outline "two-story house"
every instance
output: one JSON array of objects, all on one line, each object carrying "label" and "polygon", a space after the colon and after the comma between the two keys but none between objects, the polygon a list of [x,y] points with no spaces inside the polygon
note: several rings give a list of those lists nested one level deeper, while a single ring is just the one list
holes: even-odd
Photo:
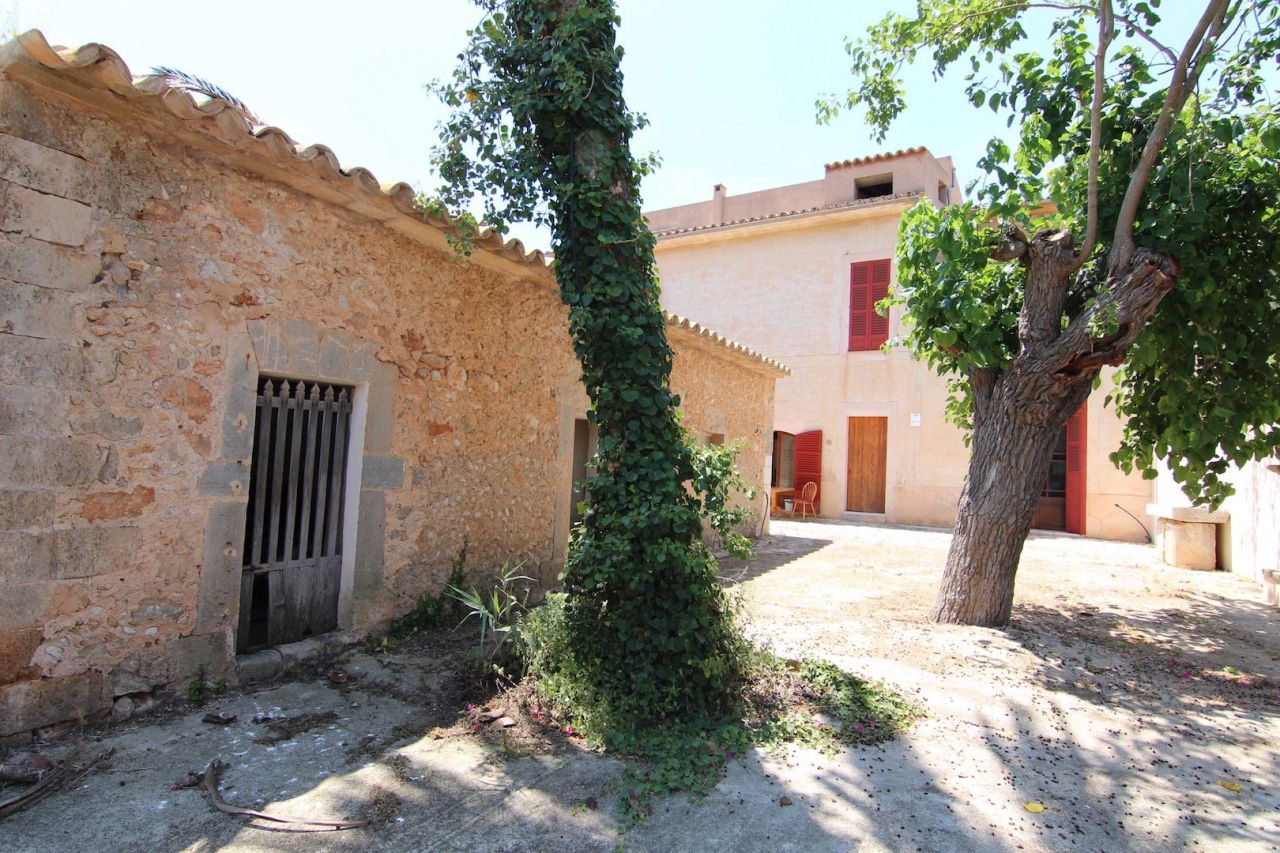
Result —
[{"label": "two-story house", "polygon": [[[794,374],[778,382],[770,476],[778,505],[810,481],[818,483],[819,514],[828,517],[848,516],[930,526],[950,526],[967,469],[969,455],[961,431],[944,420],[947,384],[901,346],[881,347],[900,331],[902,319],[898,307],[882,318],[873,308],[895,282],[894,256],[901,213],[923,198],[945,205],[961,196],[950,157],[936,158],[923,147],[828,164],[819,180],[733,196],[718,184],[708,200],[646,213],[655,234],[664,308],[671,312],[699,317],[739,341],[787,364]],[[1037,514],[1037,526],[1114,539],[1143,540],[1151,487],[1137,475],[1124,475],[1106,458],[1117,446],[1122,422],[1103,406],[1105,391],[1095,392],[1065,431]]]}]

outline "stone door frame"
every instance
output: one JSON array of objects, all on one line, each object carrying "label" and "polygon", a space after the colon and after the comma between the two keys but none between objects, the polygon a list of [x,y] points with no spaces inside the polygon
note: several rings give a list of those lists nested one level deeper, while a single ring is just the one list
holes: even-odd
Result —
[{"label": "stone door frame", "polygon": [[372,604],[383,586],[385,557],[386,492],[404,485],[404,460],[391,454],[398,372],[395,367],[376,360],[377,345],[340,330],[329,329],[308,320],[247,320],[245,332],[233,334],[227,344],[227,389],[219,457],[208,464],[198,487],[208,504],[200,591],[197,609],[197,633],[224,631],[233,649],[238,620],[242,553],[245,531],[258,376],[267,375],[346,385],[353,388],[343,526],[344,551],[339,586],[338,629],[359,630],[367,621],[365,603]]}]

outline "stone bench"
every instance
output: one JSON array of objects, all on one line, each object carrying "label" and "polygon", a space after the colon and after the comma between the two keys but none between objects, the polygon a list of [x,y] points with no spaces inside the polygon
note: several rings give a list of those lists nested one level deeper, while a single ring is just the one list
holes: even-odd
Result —
[{"label": "stone bench", "polygon": [[1217,570],[1217,525],[1229,520],[1229,513],[1224,511],[1214,511],[1203,508],[1148,504],[1147,512],[1155,518],[1155,546],[1162,560],[1170,566],[1200,570]]}]

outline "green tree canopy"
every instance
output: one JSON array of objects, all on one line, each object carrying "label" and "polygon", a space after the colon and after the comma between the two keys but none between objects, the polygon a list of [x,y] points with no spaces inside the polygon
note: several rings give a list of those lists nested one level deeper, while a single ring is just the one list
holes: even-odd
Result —
[{"label": "green tree canopy", "polygon": [[[933,618],[942,621],[1002,625],[1011,617],[1015,574],[1059,432],[1087,397],[1104,365],[1120,366],[1113,403],[1127,421],[1115,462],[1153,478],[1156,459],[1165,458],[1188,496],[1215,506],[1231,491],[1223,477],[1230,465],[1272,454],[1280,444],[1280,329],[1270,320],[1276,308],[1278,150],[1280,132],[1267,75],[1280,50],[1280,4],[1258,0],[1203,0],[1202,13],[1184,42],[1168,46],[1157,0],[919,0],[915,16],[888,15],[848,46],[856,85],[844,96],[819,103],[820,118],[849,107],[864,106],[874,134],[880,136],[906,105],[901,70],[918,57],[929,56],[936,76],[964,67],[969,101],[1006,117],[1015,141],[991,140],[979,164],[986,174],[969,202],[939,210],[923,202],[904,215],[900,232],[895,299],[905,306],[910,348],[952,381],[952,416],[971,429],[971,459]],[[1032,15],[1048,16],[1049,49],[1031,49],[1026,26]]]},{"label": "green tree canopy", "polygon": [[[1104,364],[1121,364],[1112,401],[1127,421],[1116,463],[1154,478],[1156,460],[1165,458],[1189,497],[1215,506],[1231,492],[1223,477],[1230,464],[1270,456],[1280,448],[1280,325],[1275,320],[1280,294],[1280,137],[1275,86],[1280,37],[1280,3],[1211,1],[1186,44],[1165,44],[1159,1],[1004,2],[1000,0],[921,0],[916,16],[889,15],[848,46],[857,85],[844,96],[819,103],[824,118],[848,107],[864,107],[873,133],[881,137],[907,104],[901,69],[917,58],[928,57],[937,76],[961,67],[971,105],[1006,115],[1014,140],[991,139],[970,201],[940,210],[923,203],[903,218],[899,251],[897,296],[912,323],[906,341],[917,354],[954,381],[954,417],[971,426],[973,371],[1005,371],[1023,350],[1019,335],[1028,271],[1018,247],[1037,228],[1087,236],[1058,312],[1065,338],[1073,327],[1090,346],[1060,368],[1078,371]],[[1177,283],[1142,326],[1123,316],[1108,280],[1136,245],[1173,260]],[[1030,48],[1028,17],[1051,15],[1048,51]],[[1047,198],[1057,210],[1043,215]]]}]

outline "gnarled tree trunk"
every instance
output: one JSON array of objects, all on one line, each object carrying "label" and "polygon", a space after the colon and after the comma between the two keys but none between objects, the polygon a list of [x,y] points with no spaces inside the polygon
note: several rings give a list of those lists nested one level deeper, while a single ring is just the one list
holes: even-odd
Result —
[{"label": "gnarled tree trunk", "polygon": [[1167,257],[1137,249],[1122,269],[1110,275],[1091,302],[1063,329],[1062,318],[1068,280],[1077,267],[1072,236],[1065,231],[1044,231],[1029,239],[1014,228],[996,257],[1009,260],[1018,259],[1027,266],[1027,281],[1019,324],[1020,353],[1005,369],[974,369],[969,376],[975,416],[970,467],[958,507],[953,539],[933,615],[934,621],[989,626],[1005,626],[1011,615],[1016,570],[1048,472],[1054,442],[1070,417],[1086,399],[1101,365],[1120,363],[1165,294],[1176,282],[1176,267]]},{"label": "gnarled tree trunk", "polygon": [[1046,482],[1054,443],[1071,414],[1088,394],[1090,382],[1076,383],[1061,402],[1061,413],[1054,411],[1044,423],[1026,421],[1016,409],[1004,409],[988,401],[989,410],[975,426],[968,477],[959,502],[952,542],[934,613],[936,621],[989,626],[1007,625],[1012,609],[1015,576],[1024,542],[1030,532],[1039,497]]}]

